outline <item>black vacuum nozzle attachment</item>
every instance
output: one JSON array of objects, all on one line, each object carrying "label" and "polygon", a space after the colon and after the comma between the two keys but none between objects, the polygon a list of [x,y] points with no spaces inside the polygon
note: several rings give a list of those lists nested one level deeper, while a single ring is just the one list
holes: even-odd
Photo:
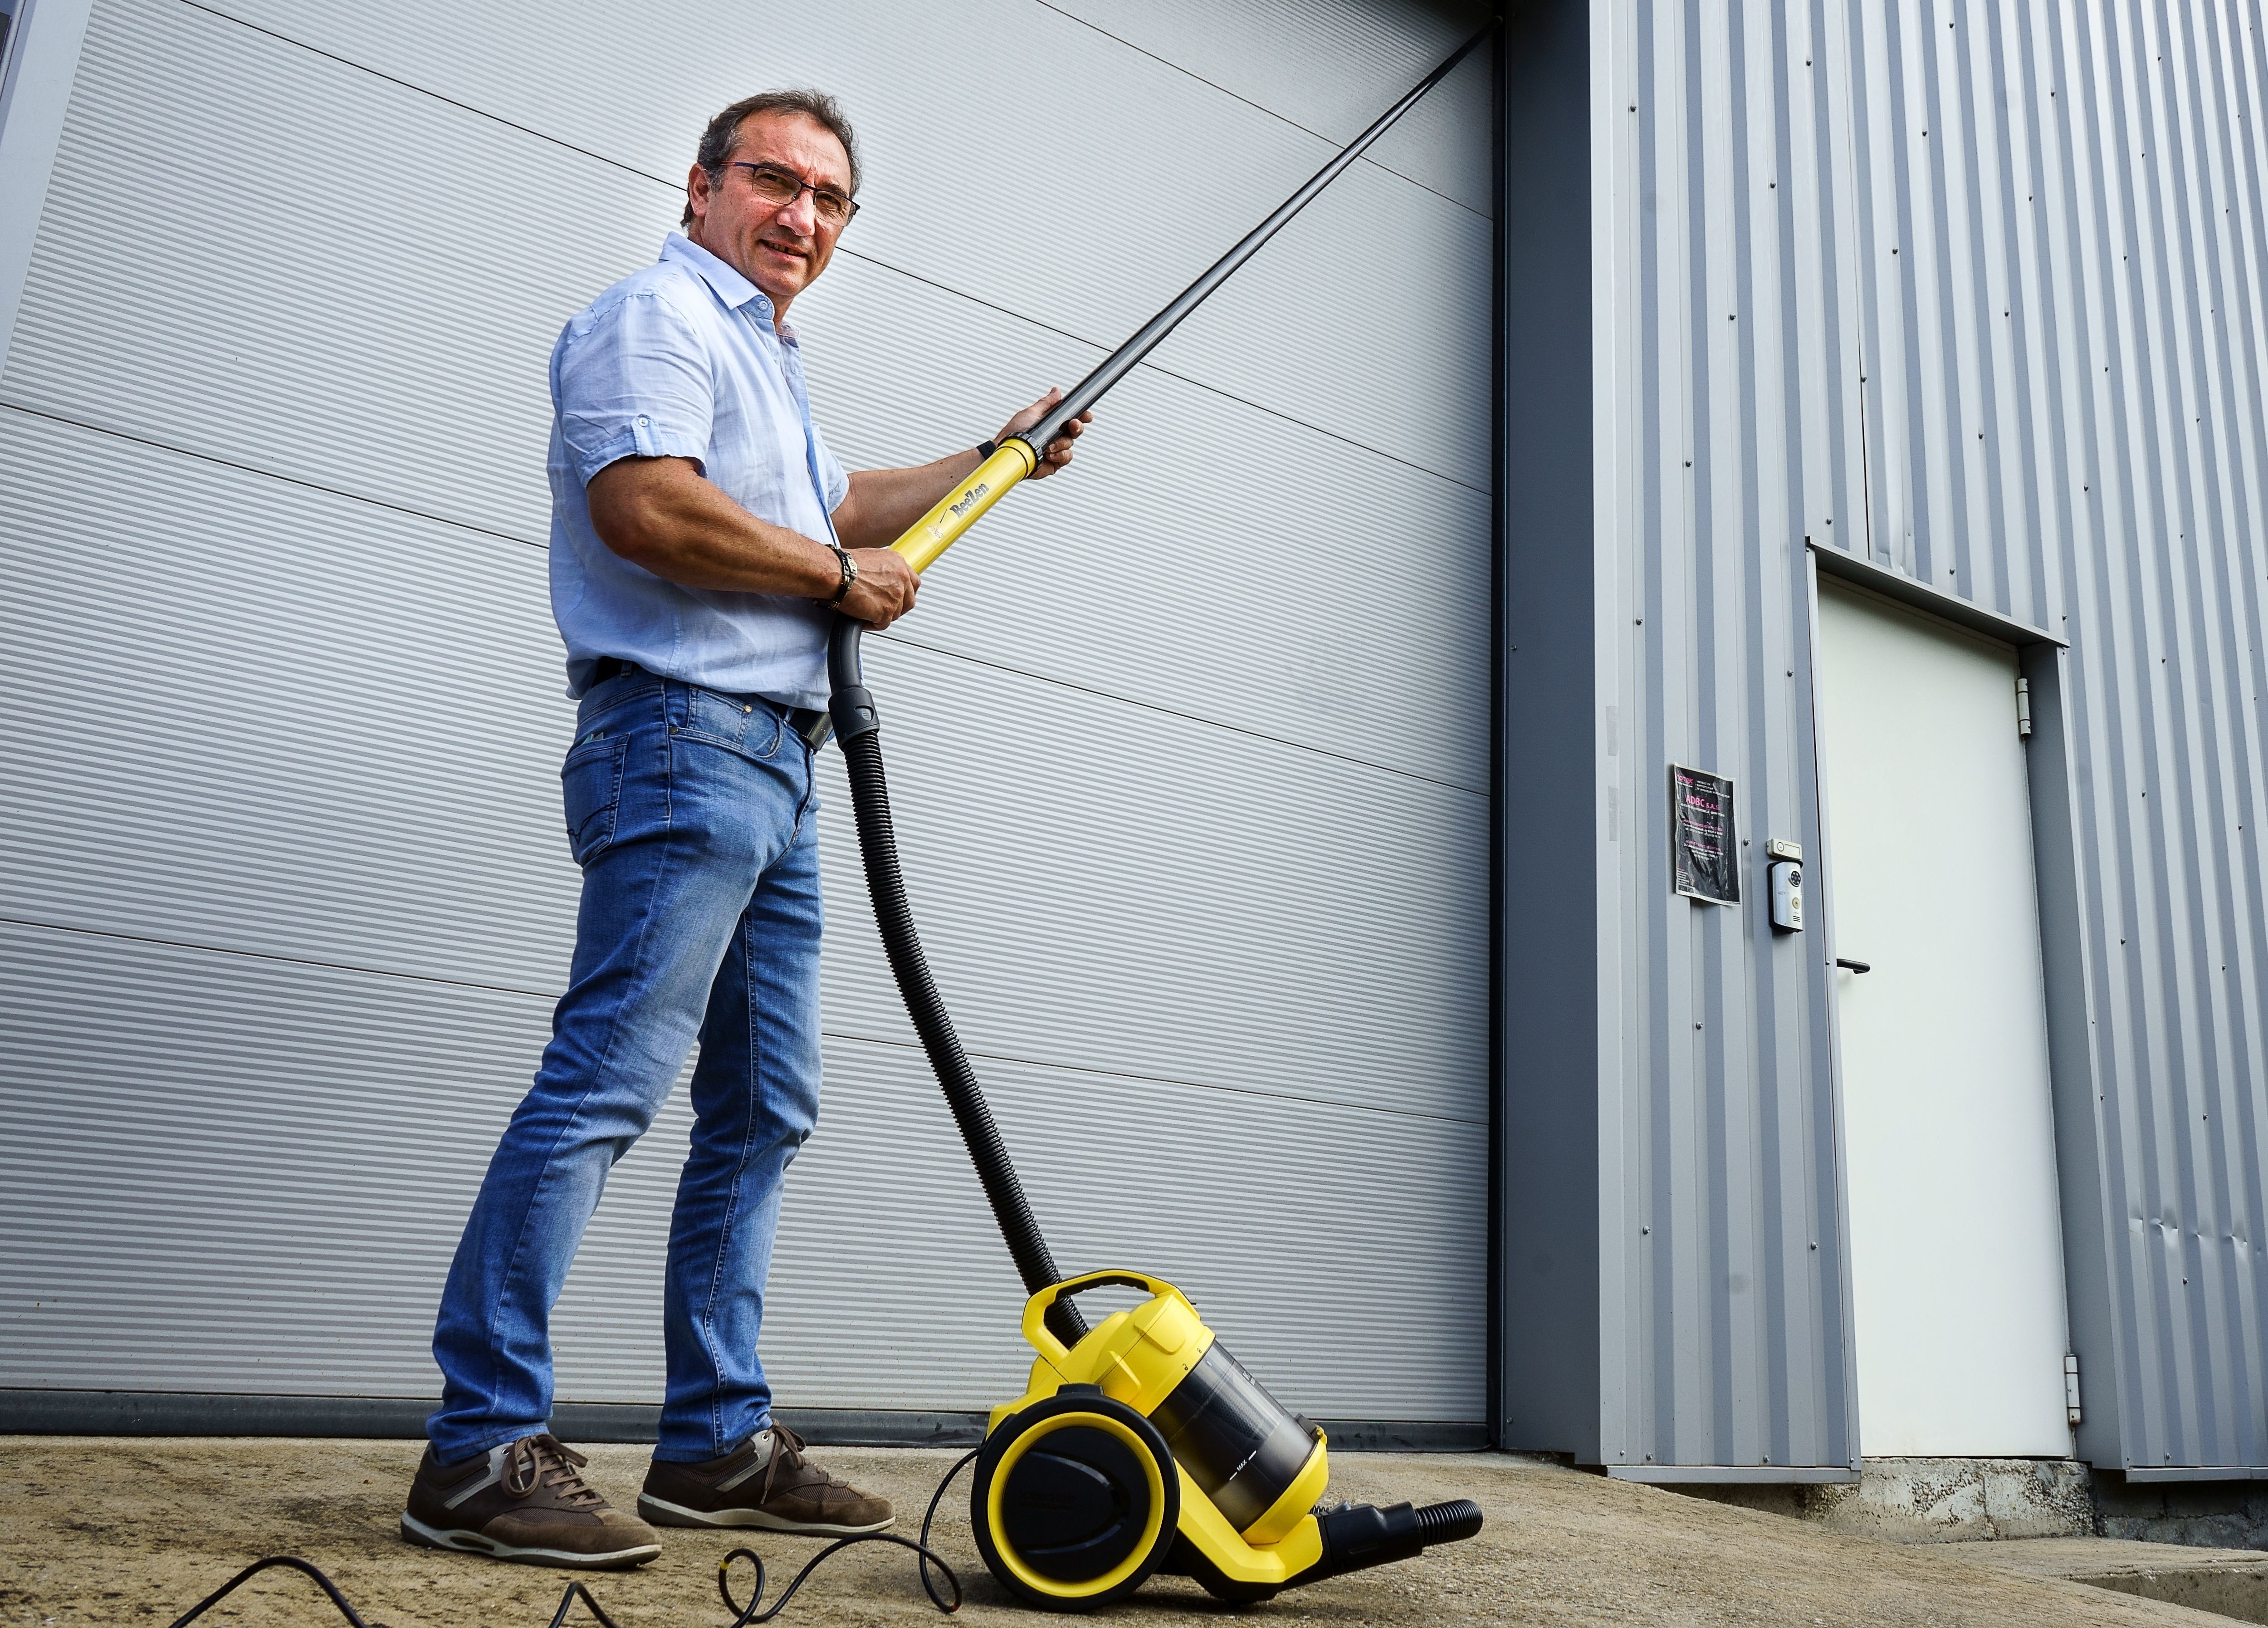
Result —
[{"label": "black vacuum nozzle attachment", "polygon": [[1279,1584],[1256,1585],[1229,1580],[1186,1536],[1176,1546],[1169,1569],[1190,1576],[1218,1598],[1246,1603],[1269,1600],[1282,1592],[1326,1579],[1416,1557],[1428,1547],[1472,1537],[1481,1531],[1484,1517],[1479,1504],[1468,1499],[1421,1506],[1406,1502],[1387,1506],[1344,1503],[1315,1515],[1323,1552],[1314,1564]]},{"label": "black vacuum nozzle attachment", "polygon": [[1431,1545],[1470,1538],[1480,1531],[1484,1519],[1479,1504],[1468,1499],[1421,1506],[1405,1503],[1387,1506],[1344,1504],[1318,1516],[1324,1553],[1317,1563],[1292,1580],[1292,1586],[1415,1557]]},{"label": "black vacuum nozzle attachment", "polygon": [[1416,1512],[1425,1546],[1468,1539],[1478,1535],[1484,1524],[1484,1513],[1476,1500],[1462,1499],[1418,1507]]}]

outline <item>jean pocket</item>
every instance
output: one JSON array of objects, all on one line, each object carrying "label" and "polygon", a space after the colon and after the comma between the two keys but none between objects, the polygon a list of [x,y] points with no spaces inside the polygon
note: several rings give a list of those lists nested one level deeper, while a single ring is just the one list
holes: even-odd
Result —
[{"label": "jean pocket", "polygon": [[768,703],[756,699],[746,699],[688,686],[685,693],[685,720],[679,733],[724,747],[742,756],[766,762],[776,755],[784,733],[779,711]]},{"label": "jean pocket", "polygon": [[623,766],[629,735],[601,736],[579,742],[566,755],[561,772],[565,823],[572,857],[578,866],[587,866],[613,839],[621,800]]}]

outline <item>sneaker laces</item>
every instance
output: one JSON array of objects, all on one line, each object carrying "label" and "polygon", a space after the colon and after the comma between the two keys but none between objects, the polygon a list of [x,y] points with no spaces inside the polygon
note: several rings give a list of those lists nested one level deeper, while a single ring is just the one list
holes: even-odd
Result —
[{"label": "sneaker laces", "polygon": [[[805,1441],[784,1425],[775,1422],[770,1426],[772,1439],[771,1453],[766,1465],[759,1503],[769,1503],[773,1495],[776,1479],[784,1461],[792,1469],[809,1465],[804,1453]],[[849,1482],[812,1465],[824,1479],[827,1486],[848,1488]]]},{"label": "sneaker laces", "polygon": [[580,1470],[588,1462],[587,1457],[567,1448],[549,1433],[516,1440],[507,1453],[503,1485],[509,1495],[522,1499],[541,1486],[552,1491],[563,1505],[573,1508],[587,1508],[606,1504],[603,1496],[581,1477]]}]

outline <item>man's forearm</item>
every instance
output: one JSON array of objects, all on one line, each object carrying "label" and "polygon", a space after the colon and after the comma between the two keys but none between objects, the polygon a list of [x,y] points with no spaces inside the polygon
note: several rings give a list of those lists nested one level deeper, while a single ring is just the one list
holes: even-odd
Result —
[{"label": "man's forearm", "polygon": [[600,471],[585,487],[593,526],[609,549],[660,578],[690,587],[789,595],[837,604],[843,614],[880,630],[913,608],[919,578],[902,557],[885,549],[859,555],[857,578],[844,593],[842,562],[828,544],[758,519],[708,481],[691,460],[679,458],[623,459]]},{"label": "man's forearm", "polygon": [[862,470],[849,474],[849,492],[833,515],[837,535],[846,548],[880,548],[891,544],[978,466],[980,460],[976,450],[968,449],[920,467]]},{"label": "man's forearm", "polygon": [[701,475],[691,462],[678,459],[623,460],[601,471],[586,488],[594,527],[614,552],[668,580],[692,587],[829,598],[840,584],[840,564],[826,544],[754,517]]}]

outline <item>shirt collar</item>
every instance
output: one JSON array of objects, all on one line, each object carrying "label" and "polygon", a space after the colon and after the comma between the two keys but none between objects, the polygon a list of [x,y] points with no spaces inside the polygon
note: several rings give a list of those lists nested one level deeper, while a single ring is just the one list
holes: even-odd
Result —
[{"label": "shirt collar", "polygon": [[[752,305],[752,314],[767,328],[775,325],[775,315],[770,298],[727,262],[675,230],[666,235],[659,259],[682,262],[703,279],[727,307],[735,309]],[[795,337],[792,328],[782,324],[777,328],[782,338],[792,343]]]}]

